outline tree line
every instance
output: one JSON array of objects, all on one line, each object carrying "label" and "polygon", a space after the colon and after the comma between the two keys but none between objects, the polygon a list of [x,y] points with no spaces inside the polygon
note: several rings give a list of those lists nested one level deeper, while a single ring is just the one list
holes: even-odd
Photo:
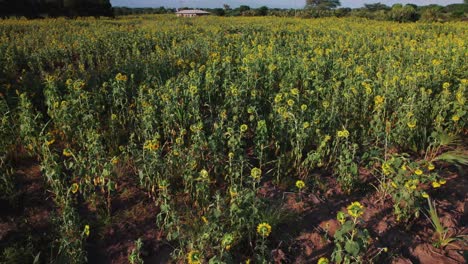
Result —
[{"label": "tree line", "polygon": [[[379,20],[387,20],[400,22],[429,21],[442,21],[468,19],[467,13],[468,9],[468,5],[467,0],[460,4],[453,4],[445,6],[435,5],[419,6],[412,4],[395,4],[390,6],[380,3],[365,4],[362,8],[340,8],[341,5],[339,0],[307,0],[305,7],[298,9],[291,9],[269,8],[265,6],[257,8],[252,8],[247,5],[240,5],[239,7],[233,8],[226,4],[219,8],[201,8],[209,12],[213,15],[220,16],[266,16],[293,17],[309,18],[330,17],[334,16],[339,17],[351,16]],[[155,8],[140,8],[114,7],[114,14],[118,16],[123,15],[156,14],[176,13],[176,9],[163,7]],[[194,8],[183,7],[178,10]]]},{"label": "tree line", "polygon": [[[257,8],[252,8],[247,5],[241,5],[233,9],[225,3],[222,8],[204,8],[202,9],[218,16],[272,16],[309,18],[328,17],[334,16],[339,17],[352,16],[380,20],[388,20],[401,22],[424,21],[440,21],[468,19],[467,13],[468,9],[468,0],[464,0],[464,3],[445,6],[433,5],[423,6],[419,6],[412,4],[395,4],[391,7],[381,3],[366,4],[361,8],[340,8],[341,4],[339,0],[306,0],[304,8],[296,9],[291,9],[269,8],[265,6]],[[175,8],[167,8],[163,7],[153,8],[144,8],[112,7],[110,0],[0,0],[0,17],[15,16],[24,16],[29,18],[67,16],[69,17],[86,16],[115,16],[149,14],[165,14],[177,12]],[[186,7],[178,9],[193,9]]]},{"label": "tree line", "polygon": [[70,17],[83,16],[113,16],[112,6],[109,0],[0,0],[0,17],[17,16],[24,16],[30,18],[49,17],[66,16]]}]

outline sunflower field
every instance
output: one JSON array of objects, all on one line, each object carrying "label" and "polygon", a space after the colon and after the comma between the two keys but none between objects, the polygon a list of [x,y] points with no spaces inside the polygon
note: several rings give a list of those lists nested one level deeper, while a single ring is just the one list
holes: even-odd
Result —
[{"label": "sunflower field", "polygon": [[[168,15],[88,19],[0,20],[0,199],[1,205],[0,261],[11,263],[107,263],[156,263],[353,263],[390,262],[398,258],[423,259],[425,246],[447,258],[437,263],[462,263],[466,242],[466,186],[467,147],[468,25],[464,22],[403,24],[351,18],[298,19],[292,18],[233,18],[211,17],[184,19]],[[31,200],[47,205],[46,230],[43,234],[35,234],[23,205]],[[27,195],[28,181],[24,180],[36,167],[38,195]],[[422,232],[427,235],[404,242],[391,240],[401,234],[416,236]],[[110,251],[120,236],[123,247],[117,251]],[[447,215],[456,220],[448,226],[443,220]],[[6,228],[14,221],[17,228]],[[15,252],[15,247],[29,254]]]}]

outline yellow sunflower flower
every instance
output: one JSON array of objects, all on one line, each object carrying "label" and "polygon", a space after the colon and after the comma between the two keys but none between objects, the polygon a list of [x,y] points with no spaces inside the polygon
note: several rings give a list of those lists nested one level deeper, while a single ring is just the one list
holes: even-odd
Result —
[{"label": "yellow sunflower flower", "polygon": [[72,156],[72,152],[67,148],[63,150],[62,154],[66,157],[71,157]]},{"label": "yellow sunflower flower", "polygon": [[246,124],[242,124],[240,127],[240,130],[242,133],[247,131],[248,127]]},{"label": "yellow sunflower flower", "polygon": [[416,121],[414,120],[410,121],[407,123],[407,125],[410,129],[414,129],[416,126]]},{"label": "yellow sunflower flower", "polygon": [[257,233],[261,236],[265,238],[269,236],[271,232],[272,229],[270,225],[269,224],[264,222],[264,223],[259,224],[257,227]]},{"label": "yellow sunflower flower", "polygon": [[435,169],[435,168],[434,164],[430,163],[428,166],[428,170],[431,171]]},{"label": "yellow sunflower flower", "polygon": [[78,193],[79,187],[79,185],[77,183],[73,183],[71,187],[71,191],[74,195],[77,191]]},{"label": "yellow sunflower flower", "polygon": [[193,250],[188,253],[187,258],[188,264],[201,264],[202,258],[200,252],[195,250]]},{"label": "yellow sunflower flower", "polygon": [[253,168],[252,167],[251,173],[251,177],[255,179],[256,180],[260,178],[262,173],[262,172],[260,168],[255,168],[257,167]]},{"label": "yellow sunflower flower", "polygon": [[322,257],[318,260],[317,264],[329,264],[329,262],[328,258],[324,257]]},{"label": "yellow sunflower flower", "polygon": [[298,189],[300,190],[304,188],[305,186],[305,185],[304,181],[300,180],[296,181],[296,184],[295,184]]},{"label": "yellow sunflower flower", "polygon": [[356,218],[361,216],[364,212],[364,208],[358,201],[354,202],[347,207],[348,214],[353,217]]},{"label": "yellow sunflower flower", "polygon": [[90,226],[89,225],[85,225],[84,231],[83,231],[86,236],[89,236],[90,232]]}]

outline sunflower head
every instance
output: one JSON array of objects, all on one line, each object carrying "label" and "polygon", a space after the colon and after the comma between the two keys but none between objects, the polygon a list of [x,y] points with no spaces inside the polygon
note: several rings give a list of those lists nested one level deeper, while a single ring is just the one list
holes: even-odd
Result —
[{"label": "sunflower head", "polygon": [[71,150],[67,148],[63,150],[62,154],[66,157],[71,157],[73,155],[71,151],[69,151]]},{"label": "sunflower head", "polygon": [[255,168],[257,167],[253,168],[252,167],[251,173],[251,177],[256,180],[260,178],[262,173],[261,169],[259,168]]},{"label": "sunflower head", "polygon": [[329,264],[329,260],[325,257],[322,257],[318,260],[317,264]]},{"label": "sunflower head", "polygon": [[305,186],[305,185],[304,181],[300,180],[296,181],[296,184],[295,184],[298,189],[300,190],[304,188]]},{"label": "sunflower head", "polygon": [[353,217],[356,218],[361,216],[364,212],[364,208],[358,201],[354,202],[347,207],[348,214]]},{"label": "sunflower head", "polygon": [[90,226],[89,225],[85,225],[84,230],[85,231],[83,231],[86,236],[89,236],[90,232]]},{"label": "sunflower head", "polygon": [[248,126],[246,124],[242,124],[240,127],[240,131],[243,133],[247,131],[248,130]]},{"label": "sunflower head", "polygon": [[78,193],[79,187],[79,185],[77,183],[73,183],[71,187],[71,191],[74,195],[77,191]]},{"label": "sunflower head", "polygon": [[261,236],[265,238],[269,236],[271,232],[272,229],[270,225],[269,224],[264,222],[264,223],[259,224],[257,227],[257,233]]},{"label": "sunflower head", "polygon": [[202,257],[200,252],[196,250],[193,250],[189,252],[187,256],[187,260],[189,264],[201,264]]}]

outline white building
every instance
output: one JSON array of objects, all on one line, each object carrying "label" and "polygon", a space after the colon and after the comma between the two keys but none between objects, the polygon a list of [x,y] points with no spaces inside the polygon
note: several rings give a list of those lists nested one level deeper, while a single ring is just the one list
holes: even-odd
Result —
[{"label": "white building", "polygon": [[201,10],[183,10],[176,12],[176,14],[179,17],[192,17],[208,15],[211,13]]}]

